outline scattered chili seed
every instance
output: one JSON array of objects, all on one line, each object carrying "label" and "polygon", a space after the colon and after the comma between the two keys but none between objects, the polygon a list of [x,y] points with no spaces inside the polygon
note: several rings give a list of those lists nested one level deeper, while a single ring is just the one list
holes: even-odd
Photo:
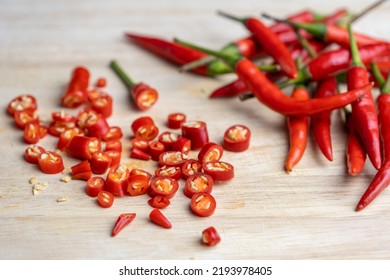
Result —
[{"label": "scattered chili seed", "polygon": [[57,199],[57,202],[61,203],[69,201],[68,200],[68,198],[66,197],[61,197]]}]

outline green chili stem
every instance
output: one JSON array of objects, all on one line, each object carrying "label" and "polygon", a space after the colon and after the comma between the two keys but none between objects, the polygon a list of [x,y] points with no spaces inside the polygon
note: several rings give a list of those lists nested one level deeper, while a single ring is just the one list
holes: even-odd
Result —
[{"label": "green chili stem", "polygon": [[384,88],[383,87],[386,81],[381,72],[377,64],[378,63],[373,62],[372,64],[371,62],[371,69],[374,76],[380,88]]},{"label": "green chili stem", "polygon": [[235,16],[222,11],[218,11],[217,14],[226,18],[233,20],[238,21],[242,23],[245,23],[246,19],[244,18],[240,18]]},{"label": "green chili stem", "polygon": [[354,36],[352,31],[352,27],[349,23],[348,28],[350,43],[350,49],[354,66],[364,67],[364,65],[360,57],[358,47]]},{"label": "green chili stem", "polygon": [[126,86],[130,89],[132,89],[133,88],[135,84],[131,79],[124,71],[115,60],[113,60],[110,65],[111,67],[114,71],[120,78]]}]

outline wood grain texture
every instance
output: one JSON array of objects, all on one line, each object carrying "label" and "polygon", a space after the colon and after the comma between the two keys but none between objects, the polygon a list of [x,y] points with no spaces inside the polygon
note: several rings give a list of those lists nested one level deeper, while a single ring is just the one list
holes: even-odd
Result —
[{"label": "wood grain texture", "polygon": [[[354,207],[376,172],[368,163],[361,175],[352,178],[345,173],[345,131],[338,112],[332,114],[333,128],[334,162],[328,162],[320,153],[311,136],[307,150],[302,160],[291,174],[286,174],[283,169],[288,143],[285,118],[271,111],[254,100],[243,102],[236,100],[210,100],[206,97],[215,88],[235,78],[233,74],[214,79],[179,73],[176,67],[142,50],[124,39],[123,32],[128,31],[168,38],[177,37],[217,49],[227,42],[247,34],[243,27],[217,16],[215,12],[220,9],[240,15],[257,15],[264,11],[281,16],[309,7],[325,13],[340,9],[340,1],[254,1],[190,1],[169,0],[163,1],[97,1],[89,0],[53,1],[3,0],[0,12],[0,105],[2,111],[0,121],[0,214],[1,220],[0,259],[386,259],[390,258],[390,222],[388,218],[390,195],[388,191],[383,192],[370,207],[360,213],[354,212]],[[23,154],[27,145],[23,143],[21,131],[13,127],[13,120],[4,112],[8,102],[21,93],[31,93],[37,97],[40,115],[48,122],[52,110],[59,110],[59,99],[75,65],[85,65],[90,69],[93,83],[100,75],[108,79],[107,91],[114,97],[114,114],[109,120],[110,124],[120,126],[125,132],[123,162],[153,171],[156,163],[135,161],[129,158],[130,123],[140,115],[150,114],[163,131],[167,114],[178,110],[185,112],[189,119],[207,121],[210,139],[216,142],[221,141],[224,130],[231,125],[241,123],[251,128],[253,137],[248,152],[238,154],[226,152],[223,159],[236,165],[236,177],[232,181],[216,185],[214,192],[218,205],[215,215],[208,218],[199,218],[190,213],[188,200],[180,190],[164,213],[171,221],[174,227],[167,231],[148,222],[149,207],[146,202],[148,197],[125,197],[116,199],[114,206],[108,209],[98,207],[95,200],[84,194],[85,181],[60,182],[61,175],[44,175],[23,160]],[[110,60],[116,58],[135,79],[148,82],[160,91],[160,101],[147,113],[138,112],[129,105],[125,88],[108,67]],[[355,23],[355,30],[378,37],[389,39],[390,23],[388,19],[390,4],[386,4]],[[119,214],[125,212],[137,212],[137,218],[115,238],[110,238],[110,232]],[[202,230],[212,225],[218,229],[223,242],[213,248],[202,247],[200,240]],[[50,185],[37,196],[33,196],[29,179],[33,175]],[[374,1],[342,1],[342,5],[356,13]],[[40,143],[49,149],[55,145],[55,139],[48,137]],[[78,161],[65,157],[65,165],[69,167]],[[63,196],[69,197],[67,202],[58,204],[57,199]]]}]

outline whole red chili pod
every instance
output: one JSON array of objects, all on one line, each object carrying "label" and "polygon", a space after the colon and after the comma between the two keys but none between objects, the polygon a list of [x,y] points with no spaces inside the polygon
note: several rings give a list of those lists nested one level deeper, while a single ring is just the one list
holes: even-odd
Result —
[{"label": "whole red chili pod", "polygon": [[356,176],[360,174],[364,167],[366,159],[366,152],[359,136],[356,130],[355,125],[352,121],[350,112],[346,112],[346,123],[347,131],[348,135],[347,136],[346,157],[348,172],[351,176]]},{"label": "whole red chili pod", "polygon": [[191,149],[196,150],[198,150],[202,148],[205,144],[209,142],[209,139],[207,127],[206,123],[202,121],[188,121],[184,123],[183,123],[181,128],[182,134],[182,136],[190,140],[191,142]]},{"label": "whole red chili pod", "polygon": [[90,78],[89,72],[85,67],[79,66],[74,69],[72,73],[71,81],[70,81],[67,89],[63,96],[62,95],[61,102],[62,106],[69,108],[75,108],[81,105],[85,100],[87,96],[87,91],[89,83],[89,76]]},{"label": "whole red chili pod", "polygon": [[158,94],[157,90],[142,82],[136,83],[133,81],[131,79],[119,65],[115,60],[110,63],[111,67],[120,78],[127,88],[129,90],[131,98],[138,109],[144,111],[150,108],[157,102],[158,98]]}]

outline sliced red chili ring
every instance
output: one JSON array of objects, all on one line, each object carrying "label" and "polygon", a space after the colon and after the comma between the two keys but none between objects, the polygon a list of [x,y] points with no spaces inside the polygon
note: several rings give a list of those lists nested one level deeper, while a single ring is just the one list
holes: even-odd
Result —
[{"label": "sliced red chili ring", "polygon": [[73,70],[71,78],[66,91],[61,99],[61,104],[66,107],[73,108],[80,106],[85,100],[89,81],[89,72],[85,67],[78,66]]},{"label": "sliced red chili ring", "polygon": [[221,240],[220,236],[216,229],[213,227],[209,227],[202,231],[202,241],[205,245],[210,246],[214,246],[218,244]]},{"label": "sliced red chili ring", "polygon": [[128,180],[128,184],[127,191],[130,195],[131,196],[137,196],[145,194],[148,190],[150,185],[150,181],[149,178],[143,175],[138,175],[134,174],[129,176]]},{"label": "sliced red chili ring", "polygon": [[63,111],[52,112],[52,117],[53,121],[63,123],[76,123],[77,119],[76,117]]},{"label": "sliced red chili ring", "polygon": [[76,126],[76,124],[71,122],[66,123],[53,121],[49,124],[48,133],[51,135],[55,137],[60,137],[61,133],[65,132],[66,130],[75,128]]},{"label": "sliced red chili ring", "polygon": [[143,160],[150,160],[151,158],[150,154],[147,153],[135,147],[134,147],[131,149],[130,156],[132,158]]},{"label": "sliced red chili ring", "polygon": [[212,191],[214,182],[211,176],[203,173],[197,173],[187,178],[184,189],[184,194],[189,198],[190,198],[196,193],[202,192],[207,193],[211,193]]},{"label": "sliced red chili ring", "polygon": [[213,162],[206,162],[202,164],[202,166],[203,172],[209,175],[213,178],[214,181],[226,181],[231,180],[234,176],[234,166],[229,163],[220,161],[217,161]]},{"label": "sliced red chili ring", "polygon": [[101,150],[101,143],[99,139],[94,137],[83,136],[75,135],[71,140],[68,146],[67,151],[69,155],[76,158],[85,159],[89,159],[91,158],[93,153]]},{"label": "sliced red chili ring", "polygon": [[202,169],[202,165],[199,161],[192,159],[190,159],[183,163],[182,168],[182,176],[185,180],[192,175],[193,175],[201,171]]},{"label": "sliced red chili ring", "polygon": [[57,144],[57,149],[62,150],[66,150],[74,136],[84,136],[84,132],[79,127],[75,127],[73,128],[68,128],[60,134]]},{"label": "sliced red chili ring", "polygon": [[133,168],[130,172],[130,176],[135,175],[140,175],[145,177],[149,182],[152,177],[152,174],[142,169]]},{"label": "sliced red chili ring", "polygon": [[160,134],[158,138],[158,141],[164,145],[166,151],[172,150],[172,147],[174,143],[178,140],[179,137],[180,136],[175,133],[167,131],[165,131]]},{"label": "sliced red chili ring", "polygon": [[39,117],[36,112],[36,111],[25,110],[23,111],[16,111],[14,114],[14,119],[16,124],[18,128],[23,129],[24,129],[27,124],[31,122],[39,122]]},{"label": "sliced red chili ring", "polygon": [[81,91],[73,91],[75,92],[68,93],[62,96],[61,101],[61,105],[67,108],[76,108],[83,104],[86,98],[85,97],[84,93]]},{"label": "sliced red chili ring", "polygon": [[83,128],[87,131],[87,135],[93,137],[95,137],[99,139],[103,139],[110,129],[110,127],[107,121],[102,115],[99,114],[94,117],[93,118],[91,114],[91,118],[87,120]]},{"label": "sliced red chili ring", "polygon": [[226,130],[224,134],[223,140],[223,144],[222,145],[224,149],[233,152],[242,152],[248,149],[250,144],[251,133],[250,129],[245,126],[241,125],[233,125]]},{"label": "sliced red chili ring", "polygon": [[188,160],[188,156],[186,154],[176,151],[167,151],[160,154],[159,159],[159,165],[162,166],[166,166],[181,167],[183,163],[187,160]]},{"label": "sliced red chili ring", "polygon": [[86,185],[86,192],[88,196],[93,197],[97,197],[100,192],[104,190],[105,186],[105,182],[104,178],[98,176],[94,176],[94,177],[89,178]]},{"label": "sliced red chili ring", "polygon": [[123,133],[121,128],[117,126],[113,126],[111,128],[110,126],[108,133],[101,139],[106,142],[112,141],[119,140],[123,137]]},{"label": "sliced red chili ring", "polygon": [[188,154],[191,149],[191,142],[190,140],[186,138],[181,136],[177,141],[173,143],[171,150],[176,151],[178,151],[185,154]]},{"label": "sliced red chili ring", "polygon": [[191,121],[189,122],[184,122],[181,127],[182,132],[182,136],[187,138],[187,139],[191,140],[191,148],[194,150],[198,150],[202,148],[205,144],[209,142],[209,138],[206,123],[202,121]]},{"label": "sliced red chili ring", "polygon": [[89,161],[87,160],[85,160],[71,167],[72,175],[72,179],[77,180],[88,180],[92,175],[91,167]]},{"label": "sliced red chili ring", "polygon": [[101,152],[100,151],[92,154],[92,156],[90,160],[91,171],[95,174],[104,174],[108,169],[111,166],[112,158],[108,155],[103,152]]},{"label": "sliced red chili ring", "polygon": [[129,175],[129,171],[130,172],[126,166],[122,164],[119,164],[121,165],[111,167],[107,175],[106,182],[106,190],[112,193],[113,195],[118,196],[124,196],[124,195],[127,191]]},{"label": "sliced red chili ring", "polygon": [[149,142],[145,140],[142,140],[134,138],[130,140],[131,144],[131,148],[136,148],[146,153],[148,153],[149,149]]},{"label": "sliced red chili ring", "polygon": [[38,121],[32,121],[25,125],[23,137],[25,143],[30,144],[36,144],[40,139],[40,126]]},{"label": "sliced red chili ring", "polygon": [[195,193],[191,198],[190,208],[195,215],[202,217],[206,217],[210,216],[215,212],[216,206],[216,201],[214,197],[211,194],[207,193]]},{"label": "sliced red chili ring", "polygon": [[148,194],[152,197],[157,196],[157,195],[166,197],[170,199],[175,195],[178,189],[178,183],[175,179],[167,177],[160,177],[160,176],[152,179],[149,189]]},{"label": "sliced red chili ring", "polygon": [[163,196],[156,196],[148,200],[148,203],[151,207],[159,209],[163,209],[169,206],[170,204],[170,200],[167,198]]},{"label": "sliced red chili ring", "polygon": [[132,122],[131,127],[133,133],[135,138],[143,140],[150,141],[152,140],[158,135],[159,131],[158,127],[155,124],[152,118],[148,116],[144,116],[138,118]]},{"label": "sliced red chili ring", "polygon": [[168,229],[172,228],[172,224],[170,222],[166,217],[159,209],[155,208],[150,212],[149,217],[149,219],[154,223],[160,226]]},{"label": "sliced red chili ring", "polygon": [[25,160],[29,163],[36,164],[38,163],[38,159],[41,153],[42,154],[46,150],[42,147],[37,145],[29,145],[26,149],[24,154]]},{"label": "sliced red chili ring", "polygon": [[9,103],[7,107],[7,112],[12,116],[14,116],[15,112],[28,111],[36,111],[37,107],[37,102],[34,96],[28,94],[24,94],[16,97],[12,99]]},{"label": "sliced red chili ring", "polygon": [[97,197],[97,201],[100,206],[104,208],[108,208],[112,206],[114,202],[115,199],[113,194],[108,191],[100,191]]},{"label": "sliced red chili ring", "polygon": [[144,83],[141,82],[136,84],[131,91],[132,96],[135,103],[140,110],[146,110],[153,106],[157,101],[158,99],[158,94],[157,90]]},{"label": "sliced red chili ring", "polygon": [[198,161],[204,163],[202,162],[218,161],[220,160],[223,154],[223,147],[215,143],[211,142],[209,142],[203,146],[198,154]]},{"label": "sliced red chili ring", "polygon": [[106,78],[102,77],[100,79],[99,77],[96,83],[96,87],[102,88],[106,86],[107,82]]},{"label": "sliced red chili ring", "polygon": [[119,165],[121,161],[121,151],[115,150],[108,150],[103,152],[104,154],[109,156],[111,159],[111,163],[110,167]]},{"label": "sliced red chili ring", "polygon": [[108,118],[112,115],[113,107],[113,101],[111,96],[105,93],[101,92],[97,97],[90,100],[90,104],[91,108],[99,114],[104,118]]},{"label": "sliced red chili ring", "polygon": [[50,174],[56,174],[62,172],[64,168],[62,156],[57,153],[50,151],[44,151],[39,155],[38,160],[38,164],[40,169],[43,173]]},{"label": "sliced red chili ring", "polygon": [[168,177],[172,178],[176,180],[179,180],[181,176],[181,168],[179,167],[175,167],[171,166],[171,167],[166,166],[162,166],[162,167],[156,169],[155,171],[155,175],[157,176],[164,177]]},{"label": "sliced red chili ring", "polygon": [[136,216],[136,213],[122,213],[124,214],[120,214],[112,230],[111,236],[114,237],[126,226],[131,223]]},{"label": "sliced red chili ring", "polygon": [[168,117],[167,124],[168,128],[175,129],[180,129],[183,122],[184,123],[186,120],[186,115],[183,113],[172,113],[168,115]]},{"label": "sliced red chili ring", "polygon": [[47,137],[48,132],[48,128],[46,126],[42,125],[40,125],[39,128],[39,135],[40,139],[43,139],[46,135]]},{"label": "sliced red chili ring", "polygon": [[149,143],[149,153],[151,156],[152,160],[157,161],[158,161],[160,156],[165,150],[165,146],[161,143],[158,141],[154,141]]},{"label": "sliced red chili ring", "polygon": [[105,146],[105,151],[112,150],[113,150],[117,151],[122,152],[122,145],[121,141],[117,140],[109,140],[111,141],[106,141]]}]

